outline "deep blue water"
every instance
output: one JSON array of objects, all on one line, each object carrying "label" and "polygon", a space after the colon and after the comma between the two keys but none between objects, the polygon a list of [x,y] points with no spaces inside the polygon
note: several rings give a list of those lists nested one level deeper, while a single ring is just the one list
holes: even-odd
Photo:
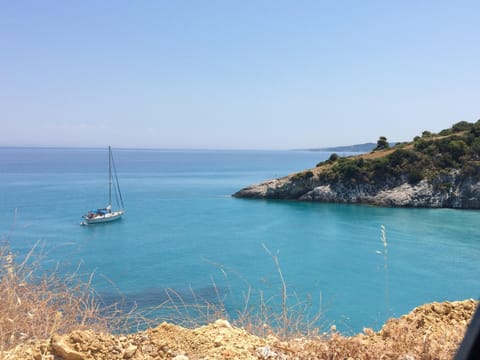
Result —
[{"label": "deep blue water", "polygon": [[[289,151],[185,151],[113,149],[127,212],[122,220],[114,223],[85,227],[79,226],[81,215],[90,209],[105,206],[107,194],[107,149],[22,149],[0,148],[0,234],[20,256],[39,240],[46,256],[43,261],[46,267],[60,263],[62,268],[76,268],[79,264],[83,273],[95,272],[94,284],[106,299],[114,299],[121,294],[141,307],[155,305],[165,299],[165,288],[175,289],[189,302],[191,290],[198,296],[213,301],[221,296],[232,313],[243,307],[243,294],[251,287],[254,299],[261,291],[266,298],[281,295],[281,283],[273,261],[264,246],[277,256],[290,293],[303,299],[311,297],[315,307],[322,306],[324,324],[334,323],[345,332],[359,331],[365,326],[378,328],[387,317],[400,315],[425,302],[477,298],[480,294],[480,212],[442,209],[394,209],[366,206],[235,199],[229,195],[247,185],[314,166],[329,155],[321,152]],[[380,226],[386,226],[388,246],[387,271],[384,266]]]}]

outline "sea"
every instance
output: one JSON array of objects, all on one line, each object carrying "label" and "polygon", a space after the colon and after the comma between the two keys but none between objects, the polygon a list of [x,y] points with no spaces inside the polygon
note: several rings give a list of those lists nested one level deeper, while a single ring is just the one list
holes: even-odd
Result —
[{"label": "sea", "polygon": [[316,166],[331,154],[319,151],[273,151],[114,149],[115,162],[126,211],[123,219],[108,224],[81,226],[81,216],[89,210],[105,206],[107,202],[108,149],[72,148],[0,148],[0,241],[8,243],[20,262],[32,248],[43,269],[69,274],[91,274],[92,285],[105,302],[122,301],[139,309],[149,309],[174,298],[186,305],[202,303],[223,304],[233,319],[247,309],[258,309],[261,304],[276,312],[284,306],[293,311],[306,311],[308,320],[321,313],[317,325],[327,331],[332,325],[345,334],[353,334],[367,327],[379,329],[387,318],[402,315],[427,302],[480,298],[480,211],[467,210],[398,208],[288,201],[236,199],[230,195],[246,186]]}]

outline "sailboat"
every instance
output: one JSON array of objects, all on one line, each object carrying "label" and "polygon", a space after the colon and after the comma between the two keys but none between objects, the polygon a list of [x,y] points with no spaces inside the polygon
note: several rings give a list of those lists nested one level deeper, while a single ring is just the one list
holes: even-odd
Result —
[{"label": "sailboat", "polygon": [[[108,147],[109,155],[109,182],[108,180],[109,196],[108,204],[105,208],[101,208],[94,210],[90,211],[86,214],[81,217],[85,220],[80,224],[85,225],[103,223],[114,221],[120,219],[124,213],[124,205],[122,195],[120,189],[115,165],[112,151],[110,146]],[[112,211],[112,193],[114,194],[118,210]]]}]

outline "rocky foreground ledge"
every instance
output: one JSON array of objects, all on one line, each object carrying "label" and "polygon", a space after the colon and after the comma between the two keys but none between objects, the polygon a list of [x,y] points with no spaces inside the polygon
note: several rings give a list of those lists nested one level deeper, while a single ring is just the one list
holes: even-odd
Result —
[{"label": "rocky foreground ledge", "polygon": [[218,320],[214,323],[194,329],[188,329],[165,323],[155,328],[129,335],[114,335],[89,331],[77,331],[64,335],[53,335],[50,339],[21,345],[6,353],[0,353],[0,358],[8,360],[19,359],[82,360],[133,359],[173,359],[177,360],[200,359],[359,359],[452,359],[477,306],[477,301],[471,300],[454,302],[430,303],[416,308],[406,315],[388,320],[380,331],[375,332],[371,329],[364,329],[363,333],[350,337],[344,337],[333,330],[327,334],[310,338],[296,338],[283,341],[272,335],[262,338],[249,334],[245,330],[233,327],[225,320]]}]

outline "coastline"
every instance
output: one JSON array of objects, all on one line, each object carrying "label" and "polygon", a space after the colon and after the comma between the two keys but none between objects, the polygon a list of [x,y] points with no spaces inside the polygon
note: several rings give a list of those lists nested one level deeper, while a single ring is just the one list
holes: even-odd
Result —
[{"label": "coastline", "polygon": [[480,209],[480,120],[475,123],[460,122],[436,134],[425,131],[408,143],[397,143],[391,147],[385,137],[380,137],[375,148],[368,153],[352,156],[342,157],[335,153],[331,154],[328,160],[318,163],[315,168],[308,169],[279,178],[246,187],[232,195],[239,198],[280,199],[334,203],[363,203],[386,207],[412,207],[435,208]]}]

